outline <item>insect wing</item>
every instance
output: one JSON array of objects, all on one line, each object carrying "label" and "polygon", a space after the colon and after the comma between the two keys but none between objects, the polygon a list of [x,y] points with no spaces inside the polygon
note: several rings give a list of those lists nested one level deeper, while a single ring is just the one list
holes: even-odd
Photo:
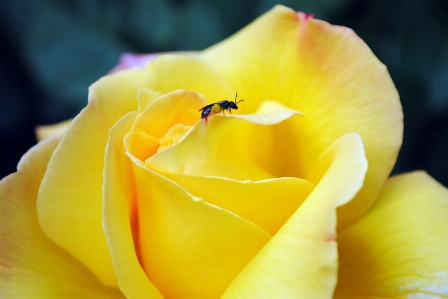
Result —
[{"label": "insect wing", "polygon": [[210,104],[205,106],[199,109],[198,111],[202,111],[216,104],[217,103],[212,103]]},{"label": "insect wing", "polygon": [[212,103],[203,107],[197,111],[201,111],[206,109],[217,104],[222,108],[220,109],[227,109],[227,103],[230,101],[224,100],[221,101]]}]

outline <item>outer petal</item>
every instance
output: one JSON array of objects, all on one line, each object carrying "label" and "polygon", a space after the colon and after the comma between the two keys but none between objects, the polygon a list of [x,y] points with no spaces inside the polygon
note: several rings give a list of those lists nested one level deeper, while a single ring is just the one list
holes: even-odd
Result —
[{"label": "outer petal", "polygon": [[112,126],[122,115],[137,108],[136,96],[138,88],[145,85],[147,78],[142,70],[132,70],[122,72],[104,78],[92,85],[89,92],[90,98],[88,106],[77,116],[66,130],[60,143],[50,160],[46,174],[42,182],[37,203],[39,221],[44,232],[54,241],[78,259],[96,275],[105,285],[117,286],[116,277],[112,266],[110,254],[102,228],[102,192],[104,160],[104,153],[109,130]]},{"label": "outer petal", "polygon": [[105,158],[103,198],[103,211],[104,227],[106,236],[111,253],[114,266],[118,279],[119,287],[128,299],[139,298],[163,298],[147,277],[141,266],[137,257],[135,246],[138,245],[138,223],[136,211],[135,194],[132,172],[132,166],[129,157],[125,155],[123,148],[123,140],[124,136],[130,129],[136,117],[136,112],[131,112],[118,121],[110,131]]},{"label": "outer petal", "polygon": [[341,232],[339,238],[340,266],[339,281],[335,294],[336,298],[448,298],[448,260],[447,256],[448,248],[448,190],[423,172],[415,172],[394,177],[387,181],[379,199],[368,214],[356,224]]},{"label": "outer petal", "polygon": [[361,139],[355,134],[349,134],[342,137],[332,144],[320,157],[316,167],[326,167],[327,171],[319,183],[305,201],[280,230],[266,245],[231,284],[222,298],[331,298],[337,280],[337,246],[335,241],[336,233],[336,208],[350,201],[362,186],[367,167]]},{"label": "outer petal", "polygon": [[89,298],[93,299],[106,298],[125,298],[118,290],[104,287],[85,267],[46,237],[43,233],[38,224],[35,204],[38,190],[49,159],[59,140],[58,138],[50,138],[41,142],[29,151],[19,163],[17,172],[3,179],[0,183],[0,298],[7,298]]},{"label": "outer petal", "polygon": [[180,89],[188,89],[200,93],[210,102],[216,102],[235,95],[235,90],[227,78],[213,68],[208,62],[197,56],[182,54],[164,54],[151,61],[146,67],[149,75],[150,88],[161,92],[166,93]]},{"label": "outer petal", "polygon": [[51,125],[38,126],[36,129],[36,134],[38,141],[42,140],[51,136],[61,136],[64,132],[70,123],[71,123],[72,119],[68,119],[70,120],[63,121],[59,123]]},{"label": "outer petal", "polygon": [[334,26],[281,6],[275,8],[232,37],[204,51],[201,55],[228,78],[241,96],[245,100],[243,108],[253,112],[261,100],[268,99],[278,100],[290,108],[303,112],[305,117],[294,119],[282,128],[283,136],[298,136],[292,140],[285,138],[284,143],[288,146],[281,155],[288,157],[289,163],[283,166],[284,171],[283,175],[307,178],[307,174],[323,150],[336,139],[345,134],[358,131],[363,140],[369,167],[364,187],[352,202],[338,210],[339,229],[358,220],[371,206],[377,197],[395,162],[402,139],[402,112],[397,92],[386,69],[372,53],[365,43],[348,28]]},{"label": "outer petal", "polygon": [[109,73],[115,73],[124,70],[132,68],[139,68],[144,69],[146,64],[161,54],[162,53],[140,54],[126,53],[122,55],[121,55],[120,59],[119,64],[114,67]]}]

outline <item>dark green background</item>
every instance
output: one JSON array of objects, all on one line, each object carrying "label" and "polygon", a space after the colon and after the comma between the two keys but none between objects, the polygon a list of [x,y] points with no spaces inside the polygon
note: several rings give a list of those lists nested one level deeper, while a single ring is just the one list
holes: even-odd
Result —
[{"label": "dark green background", "polygon": [[[278,3],[270,0],[251,1],[165,0],[145,1],[141,0],[123,1],[77,0],[26,0],[14,1],[0,0],[0,33],[1,41],[0,76],[0,177],[15,171],[16,164],[29,147],[35,144],[34,129],[35,125],[53,123],[75,116],[86,104],[88,86],[110,70],[117,62],[121,53],[126,52],[142,53],[181,50],[201,50],[232,34]],[[448,0],[423,0],[407,1],[365,0],[315,1],[309,0],[279,2],[297,10],[315,14],[317,19],[323,19],[333,24],[349,26],[370,46],[373,51],[388,68],[400,94],[405,114],[405,132],[404,143],[394,173],[418,169],[424,169],[446,186],[448,185]]]}]

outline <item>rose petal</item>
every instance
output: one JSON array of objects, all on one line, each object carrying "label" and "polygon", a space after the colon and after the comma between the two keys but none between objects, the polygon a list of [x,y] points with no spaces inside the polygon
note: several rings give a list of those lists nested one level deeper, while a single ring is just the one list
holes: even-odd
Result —
[{"label": "rose petal", "polygon": [[[123,71],[104,77],[91,86],[89,90],[89,104],[73,121],[66,131],[50,162],[40,190],[37,202],[39,221],[47,236],[82,262],[106,285],[117,286],[117,280],[113,269],[110,255],[102,227],[101,207],[104,160],[104,152],[109,130],[119,118],[131,111],[141,109],[152,100],[137,101],[137,94],[141,89],[150,88],[157,92],[145,93],[145,97],[155,97],[161,92],[165,93],[181,87],[197,91],[211,98],[234,92],[227,81],[204,62],[197,58],[178,55],[163,55],[148,64],[146,71],[135,69]],[[213,86],[208,82],[213,78]],[[201,81],[197,78],[208,78]]]},{"label": "rose petal", "polygon": [[[339,229],[355,222],[366,213],[377,197],[395,162],[402,141],[403,121],[402,111],[397,92],[385,66],[381,64],[362,40],[348,28],[334,26],[301,13],[296,13],[290,9],[282,6],[276,7],[233,36],[201,53],[202,57],[229,79],[237,92],[245,97],[244,109],[252,113],[263,99],[276,100],[293,109],[303,112],[305,117],[292,119],[280,127],[286,139],[281,143],[289,145],[283,154],[290,163],[282,166],[287,175],[304,178],[323,150],[339,137],[350,132],[358,132],[363,139],[369,168],[364,186],[355,199],[345,206],[338,210]],[[292,141],[288,136],[296,136]]]},{"label": "rose petal", "polygon": [[249,114],[245,115],[239,114],[233,114],[229,116],[232,117],[242,119],[250,122],[255,124],[266,125],[273,125],[278,124],[290,118],[294,115],[299,115],[304,116],[301,112],[294,110],[290,109],[276,101],[268,100],[264,100],[258,108],[255,114]]},{"label": "rose petal", "polygon": [[118,279],[118,284],[121,291],[125,294],[127,299],[140,298],[163,298],[162,296],[146,276],[138,260],[135,247],[138,243],[138,225],[136,211],[135,193],[130,159],[123,150],[123,137],[130,129],[136,117],[136,112],[131,112],[118,121],[110,131],[108,143],[106,148],[104,176],[103,201],[103,209],[104,229],[111,254],[113,263]]},{"label": "rose petal", "polygon": [[231,117],[245,120],[254,124],[265,125],[273,125],[278,124],[291,117],[295,114],[300,114],[300,113],[293,110],[288,110],[290,111],[281,111],[269,113],[259,114],[232,114],[227,117]]},{"label": "rose petal", "polygon": [[124,142],[126,149],[139,159],[143,161],[157,153],[157,151],[160,146],[159,142],[160,138],[157,138],[146,133],[141,131],[135,131],[127,133],[124,138]]},{"label": "rose petal", "polygon": [[[206,99],[200,94],[187,90],[176,90],[159,97],[148,105],[137,118],[131,130],[132,131],[141,131],[155,137],[162,138],[171,127],[179,123],[191,126],[198,122],[200,118],[200,114],[197,110],[207,104]],[[139,99],[145,97],[146,93],[139,93]]]},{"label": "rose petal", "polygon": [[[207,103],[202,95],[186,90],[177,90],[159,97],[155,100],[146,106],[144,110],[137,117],[129,133],[125,136],[124,141],[126,149],[140,160],[143,161],[157,153],[160,146],[159,140],[175,125],[180,123],[191,126],[199,120],[199,114],[196,108],[204,105]],[[147,95],[147,91],[143,89],[139,91],[138,98],[139,102],[144,102]]]},{"label": "rose petal", "polygon": [[119,64],[112,69],[109,73],[115,73],[124,70],[137,67],[143,69],[144,69],[146,64],[154,59],[162,53],[140,54],[126,53],[122,55],[121,55],[120,59]]},{"label": "rose petal", "polygon": [[279,231],[271,239],[231,284],[222,298],[330,298],[333,293],[337,278],[337,245],[335,241],[336,235],[336,208],[350,201],[362,186],[367,167],[361,138],[356,134],[347,134],[336,141],[323,153],[318,162],[328,167],[324,176],[306,200]]},{"label": "rose petal", "polygon": [[59,123],[50,125],[46,125],[38,126],[35,131],[36,133],[37,139],[40,141],[46,138],[53,136],[61,136],[72,121],[72,119],[68,119],[70,120],[63,121]]},{"label": "rose petal", "polygon": [[295,178],[279,178],[261,181],[238,181],[217,177],[200,177],[170,174],[163,174],[167,177],[175,181],[190,193],[197,197],[203,198],[206,202],[212,204],[236,214],[258,226],[272,235],[274,235],[278,230],[289,218],[297,209],[311,192],[314,186],[306,180]]},{"label": "rose petal", "polygon": [[[121,55],[120,59],[119,64],[112,69],[109,73],[113,73],[131,68],[137,68],[144,69],[147,63],[153,60],[157,57],[163,54],[170,54],[167,52],[162,52],[160,53],[141,54],[131,53],[126,53]],[[174,54],[179,54],[195,56],[195,52],[171,52]]]},{"label": "rose petal", "polygon": [[[160,152],[146,160],[146,165],[155,171],[163,173],[170,173],[201,176],[216,176],[229,178],[237,180],[261,180],[275,177],[265,169],[265,164],[276,162],[280,157],[272,159],[275,137],[273,133],[273,126],[267,126],[284,121],[296,113],[296,111],[290,110],[288,111],[259,114],[224,117],[217,115],[210,116],[208,122],[202,121],[196,124],[184,137],[180,143]],[[262,126],[257,124],[267,125]]]},{"label": "rose petal", "polygon": [[49,138],[39,143],[24,155],[19,164],[17,172],[1,180],[0,185],[0,298],[7,298],[98,298],[125,298],[118,290],[105,287],[81,264],[45,236],[38,224],[35,204],[39,186],[52,152],[59,142],[59,138]]},{"label": "rose petal", "polygon": [[102,227],[102,194],[104,155],[109,130],[116,121],[123,115],[137,108],[136,94],[139,88],[145,86],[148,78],[142,70],[129,70],[102,78],[90,87],[89,94],[90,99],[88,105],[72,122],[65,132],[59,145],[55,151],[50,161],[38,195],[37,207],[40,225],[47,236],[79,260],[95,274],[101,282],[109,286],[117,286],[117,280],[113,269],[110,255]]},{"label": "rose petal", "polygon": [[[183,54],[165,54],[158,57],[145,66],[149,76],[150,88],[160,92],[165,93],[180,89],[187,89],[201,94],[210,102],[216,102],[228,97],[232,97],[236,94],[233,87],[227,79],[204,60],[197,56]],[[202,107],[191,107],[198,109]]]},{"label": "rose petal", "polygon": [[151,89],[146,88],[142,88],[140,89],[139,89],[137,94],[138,110],[140,113],[154,100],[162,95],[163,94],[159,92]]},{"label": "rose petal", "polygon": [[448,243],[448,190],[423,172],[415,172],[393,177],[387,181],[379,199],[366,216],[357,223],[341,232],[339,237],[340,259],[340,267],[339,280],[335,294],[335,298],[378,298],[382,297],[395,298],[444,298],[448,296],[448,261],[447,257]]},{"label": "rose petal", "polygon": [[128,153],[134,163],[134,170],[139,217],[139,233],[141,262],[149,278],[166,298],[218,298],[229,284],[249,261],[270,238],[270,235],[256,226],[234,214],[209,204],[191,195],[175,183],[147,169],[142,162]]}]

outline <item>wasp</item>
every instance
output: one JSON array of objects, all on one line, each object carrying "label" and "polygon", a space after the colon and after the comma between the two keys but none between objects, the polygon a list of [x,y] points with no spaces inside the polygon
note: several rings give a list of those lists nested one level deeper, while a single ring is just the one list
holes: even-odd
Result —
[{"label": "wasp", "polygon": [[237,101],[237,94],[236,92],[236,96],[233,102],[232,101],[224,100],[207,105],[198,110],[198,111],[202,111],[201,116],[201,118],[206,118],[206,120],[208,116],[222,112],[225,114],[225,110],[228,110],[230,114],[232,109],[233,109],[237,110],[238,108],[237,104],[243,101],[245,100],[243,100]]}]

